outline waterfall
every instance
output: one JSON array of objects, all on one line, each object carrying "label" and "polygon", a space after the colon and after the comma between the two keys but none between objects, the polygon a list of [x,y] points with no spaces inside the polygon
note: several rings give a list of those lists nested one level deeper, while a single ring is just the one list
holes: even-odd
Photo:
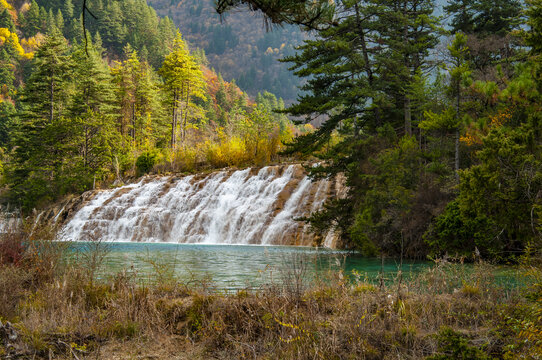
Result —
[{"label": "waterfall", "polygon": [[220,171],[206,175],[197,175],[181,177],[145,177],[137,183],[115,189],[100,191],[68,220],[61,232],[61,237],[66,240],[80,240],[85,241],[99,239],[107,241],[167,242],[210,244],[313,245],[314,239],[303,222],[294,220],[321,208],[325,199],[336,194],[337,180],[310,181],[301,165],[283,166],[270,166],[255,170]]}]

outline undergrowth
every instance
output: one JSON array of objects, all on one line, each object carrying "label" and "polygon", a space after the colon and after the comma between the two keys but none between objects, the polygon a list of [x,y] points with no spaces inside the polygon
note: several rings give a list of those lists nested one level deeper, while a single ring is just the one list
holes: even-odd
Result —
[{"label": "undergrowth", "polygon": [[[536,359],[542,357],[542,272],[534,253],[517,268],[518,283],[528,284],[520,287],[500,285],[494,278],[495,268],[483,262],[466,271],[462,265],[441,261],[413,279],[377,284],[358,274],[351,279],[339,272],[332,272],[309,285],[303,285],[303,270],[283,276],[286,282],[269,284],[258,289],[225,293],[211,289],[206,282],[181,282],[170,276],[158,274],[154,283],[141,283],[132,272],[122,271],[108,278],[98,280],[94,278],[104,256],[97,242],[94,256],[78,257],[66,256],[66,250],[44,233],[39,236],[29,230],[17,229],[0,237],[0,248],[13,247],[0,258],[0,320],[4,326],[9,321],[17,334],[17,340],[9,340],[0,329],[0,358],[135,358],[148,357],[168,359],[191,357],[195,359],[424,359]],[[66,258],[79,259],[77,262],[61,261]],[[15,247],[13,239],[18,236],[20,242]]]}]

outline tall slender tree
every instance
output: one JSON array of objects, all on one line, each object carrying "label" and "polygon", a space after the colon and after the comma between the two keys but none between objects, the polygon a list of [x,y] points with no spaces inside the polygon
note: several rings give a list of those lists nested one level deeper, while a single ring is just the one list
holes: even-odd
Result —
[{"label": "tall slender tree", "polygon": [[177,127],[181,125],[181,140],[185,139],[189,116],[192,117],[200,112],[192,99],[196,97],[204,99],[204,92],[205,84],[201,70],[195,59],[191,56],[187,47],[180,34],[178,33],[171,53],[167,55],[163,65],[159,72],[163,76],[165,89],[167,93],[171,117],[171,139],[170,144],[173,149],[177,143]]}]

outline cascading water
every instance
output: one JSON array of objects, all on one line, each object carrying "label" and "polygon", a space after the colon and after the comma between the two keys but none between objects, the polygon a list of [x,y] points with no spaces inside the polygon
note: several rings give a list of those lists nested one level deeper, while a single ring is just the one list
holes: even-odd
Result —
[{"label": "cascading water", "polygon": [[[315,239],[307,231],[307,225],[294,219],[305,216],[318,209],[329,196],[337,196],[341,191],[342,180],[322,180],[313,182],[306,176],[301,165],[265,167],[257,171],[250,169],[235,171],[222,171],[203,176],[144,178],[138,183],[99,192],[66,223],[62,231],[62,237],[66,240],[87,240],[157,242],[228,244],[312,245]],[[333,243],[326,239],[328,247]]]}]

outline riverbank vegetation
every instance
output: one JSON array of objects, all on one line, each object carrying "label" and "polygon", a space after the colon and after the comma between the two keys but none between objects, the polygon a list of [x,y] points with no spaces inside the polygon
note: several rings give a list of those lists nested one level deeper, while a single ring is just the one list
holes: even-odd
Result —
[{"label": "riverbank vegetation", "polygon": [[97,278],[107,252],[107,245],[96,241],[83,253],[67,252],[67,246],[47,240],[54,237],[54,231],[23,226],[22,230],[12,226],[0,239],[0,357],[8,359],[20,358],[90,359],[97,358],[238,359],[242,358],[261,359],[289,358],[302,359],[422,359],[536,359],[542,355],[541,317],[542,305],[542,277],[540,252],[532,252],[524,257],[519,268],[504,281],[495,281],[496,267],[480,262],[470,267],[441,260],[416,277],[408,277],[400,272],[372,279],[358,273],[331,272],[311,282],[306,279],[303,263],[286,273],[279,272],[260,288],[223,292],[201,276],[182,283],[167,269],[160,266],[160,259],[154,259],[156,272],[152,280],[142,281],[133,269],[125,269],[112,276]]},{"label": "riverbank vegetation", "polygon": [[[306,79],[305,96],[284,111],[307,122],[324,115],[328,119],[317,131],[297,138],[290,145],[289,152],[312,156],[324,146],[329,150],[320,152],[321,166],[308,169],[315,178],[346,174],[349,191],[345,199],[331,199],[322,210],[309,219],[313,229],[323,235],[331,229],[340,233],[345,246],[358,249],[368,255],[382,254],[423,258],[429,255],[469,256],[476,253],[487,259],[506,261],[516,258],[529,246],[541,246],[542,202],[541,47],[541,2],[505,0],[497,3],[482,0],[449,2],[443,7],[449,19],[447,23],[437,16],[434,1],[340,1],[335,3],[319,2],[306,9],[317,13],[321,22],[314,21],[318,36],[301,46],[297,54],[285,59],[297,75]],[[303,22],[287,11],[284,21]],[[276,20],[274,10],[269,9],[271,20]]]}]

